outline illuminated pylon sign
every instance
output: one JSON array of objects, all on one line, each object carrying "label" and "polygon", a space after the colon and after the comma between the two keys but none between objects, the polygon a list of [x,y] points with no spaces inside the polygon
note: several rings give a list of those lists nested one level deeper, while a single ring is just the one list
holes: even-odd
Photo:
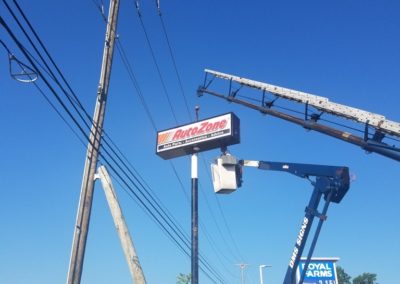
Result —
[{"label": "illuminated pylon sign", "polygon": [[[311,259],[304,277],[303,283],[312,284],[338,284],[336,269],[336,262],[340,259],[335,257],[313,257]],[[302,258],[298,267],[297,274],[297,284],[303,272],[306,260],[305,258]]]},{"label": "illuminated pylon sign", "polygon": [[227,146],[240,143],[240,121],[238,117],[232,113],[228,113],[222,115],[213,117],[192,123],[161,131],[157,133],[157,139],[156,154],[165,159],[169,159],[181,156]]}]

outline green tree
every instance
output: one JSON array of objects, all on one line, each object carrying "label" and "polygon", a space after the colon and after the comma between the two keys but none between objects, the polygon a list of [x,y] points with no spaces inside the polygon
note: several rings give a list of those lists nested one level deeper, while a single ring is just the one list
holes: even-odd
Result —
[{"label": "green tree", "polygon": [[346,273],[342,267],[338,266],[337,266],[336,270],[338,279],[338,283],[343,284],[351,284],[351,276],[350,276]]},{"label": "green tree", "polygon": [[189,284],[191,280],[191,273],[187,274],[188,275],[181,273],[177,276],[177,280],[176,284]]},{"label": "green tree", "polygon": [[372,284],[376,283],[377,274],[369,273],[364,273],[360,275],[353,279],[353,284]]}]

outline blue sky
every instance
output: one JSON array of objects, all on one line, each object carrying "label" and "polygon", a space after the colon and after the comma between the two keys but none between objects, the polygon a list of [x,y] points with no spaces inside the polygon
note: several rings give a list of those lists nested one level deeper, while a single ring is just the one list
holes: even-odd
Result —
[{"label": "blue sky", "polygon": [[[231,153],[240,158],[248,159],[348,166],[355,179],[342,203],[331,205],[314,256],[340,257],[339,264],[353,277],[365,272],[377,273],[379,283],[396,283],[400,232],[399,219],[398,162],[375,154],[367,154],[360,148],[332,138],[209,96],[197,98],[196,89],[204,80],[204,67],[326,97],[335,102],[381,114],[394,121],[400,121],[399,111],[400,41],[398,35],[400,4],[394,1],[187,1],[161,1],[162,13],[189,107],[200,106],[200,119],[232,111],[241,119],[241,144],[230,147]],[[64,283],[66,278],[85,155],[85,147],[50,107],[33,85],[16,82],[9,75],[7,53],[0,47],[0,151],[1,195],[0,282],[9,284],[30,283]],[[200,155],[200,252],[228,283],[240,283],[238,263],[247,262],[246,283],[258,283],[258,265],[271,264],[265,274],[266,283],[279,283],[283,280],[292,249],[312,188],[307,181],[282,173],[244,169],[244,186],[232,195],[214,196],[208,166],[220,151],[214,150]],[[119,55],[115,54],[105,124],[105,129],[172,215],[188,234],[190,229],[190,204],[186,197],[190,191],[190,157],[182,157],[172,161],[184,186],[176,178],[170,163],[155,155],[156,134]],[[102,1],[42,1],[18,1],[87,111],[93,113],[101,63],[105,26],[95,4]],[[154,1],[141,1],[142,17],[177,118],[172,115],[134,6],[134,1],[121,1],[118,34],[158,130],[190,122],[175,73]],[[174,283],[178,273],[190,273],[190,259],[181,252],[117,182],[114,183],[148,282],[157,284]],[[82,283],[129,283],[130,277],[100,183],[96,187]],[[33,51],[2,3],[0,13],[23,43]],[[2,27],[0,38],[17,57],[28,62]],[[200,283],[212,283],[204,274],[200,274]],[[37,84],[45,86],[40,78]],[[361,129],[362,125],[350,124]]]}]

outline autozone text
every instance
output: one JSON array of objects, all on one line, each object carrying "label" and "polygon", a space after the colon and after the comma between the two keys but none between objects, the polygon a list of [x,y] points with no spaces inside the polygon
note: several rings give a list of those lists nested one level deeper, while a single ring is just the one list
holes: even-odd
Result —
[{"label": "autozone text", "polygon": [[180,140],[195,136],[200,135],[219,130],[224,129],[227,125],[228,123],[226,119],[223,119],[223,120],[215,122],[209,122],[207,121],[203,122],[198,126],[191,127],[187,129],[180,129],[176,131],[172,139],[172,141]]}]

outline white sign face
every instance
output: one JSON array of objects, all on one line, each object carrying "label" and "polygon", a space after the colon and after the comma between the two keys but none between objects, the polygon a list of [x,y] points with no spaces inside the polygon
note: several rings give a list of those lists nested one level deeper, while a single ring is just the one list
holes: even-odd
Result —
[{"label": "white sign face", "polygon": [[[159,155],[167,158],[179,156],[192,152],[201,151],[221,147],[222,145],[233,144],[228,141],[220,142],[226,138],[230,139],[234,135],[232,128],[234,116],[231,112],[224,115],[219,116],[174,128],[159,132],[157,136],[157,147],[156,151]],[[167,155],[163,155],[162,152],[166,152],[168,151],[171,153]],[[196,147],[199,149],[190,149]],[[182,152],[178,150],[182,148]],[[239,138],[234,137],[234,140]],[[235,117],[237,121],[239,120]]]}]

